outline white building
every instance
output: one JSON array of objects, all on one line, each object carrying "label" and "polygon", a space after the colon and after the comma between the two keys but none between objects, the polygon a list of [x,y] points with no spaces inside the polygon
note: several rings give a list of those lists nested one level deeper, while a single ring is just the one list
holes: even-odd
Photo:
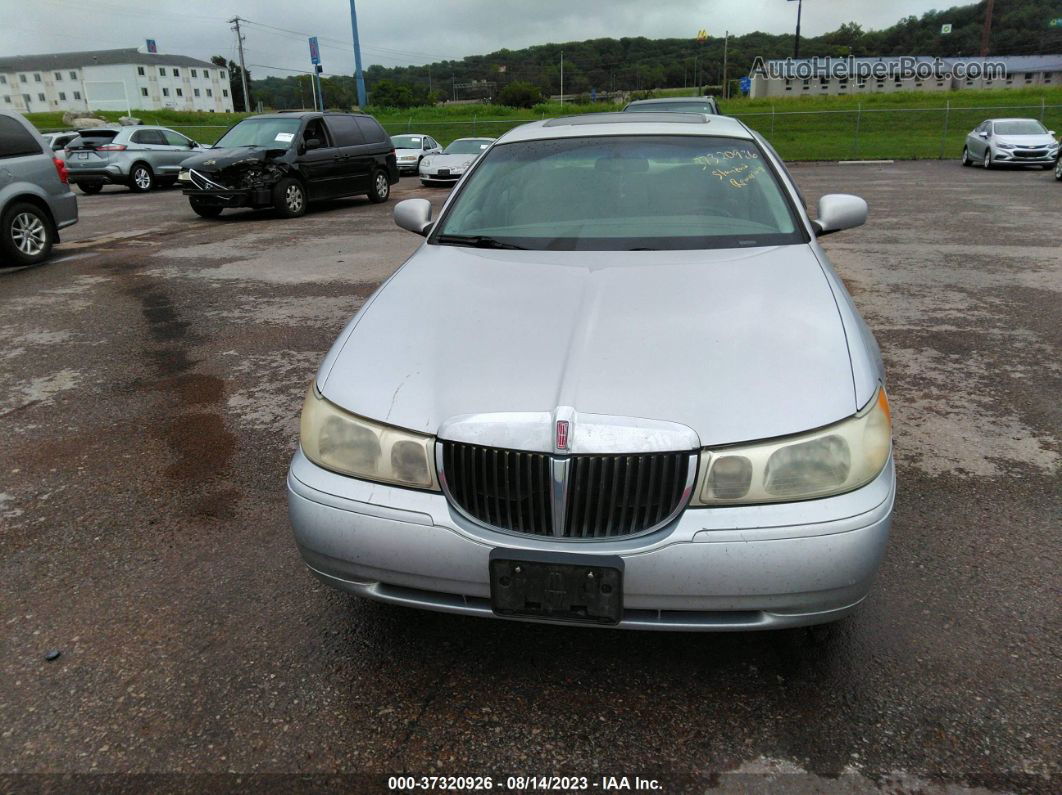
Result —
[{"label": "white building", "polygon": [[15,110],[25,113],[49,111],[147,110],[168,109],[187,111],[229,112],[233,110],[228,70],[215,64],[185,56],[149,53],[134,48],[124,49],[0,57],[0,109]]},{"label": "white building", "polygon": [[[944,92],[967,89],[1032,87],[1062,85],[1062,55],[1030,55],[1026,56],[989,56],[985,58],[940,58],[946,71],[945,75],[904,75],[899,73],[904,59],[910,63],[929,65],[935,60],[927,56],[866,58],[802,59],[791,62],[794,72],[801,69],[811,70],[811,74],[786,76],[751,75],[750,98],[766,98],[881,93],[901,91]],[[1005,68],[1005,75],[959,75],[971,65],[981,66],[987,62],[1000,62]],[[889,69],[890,74],[862,76],[857,72],[861,69]],[[840,74],[831,74],[834,65],[854,68]],[[767,61],[766,67],[783,67],[784,61]]]}]

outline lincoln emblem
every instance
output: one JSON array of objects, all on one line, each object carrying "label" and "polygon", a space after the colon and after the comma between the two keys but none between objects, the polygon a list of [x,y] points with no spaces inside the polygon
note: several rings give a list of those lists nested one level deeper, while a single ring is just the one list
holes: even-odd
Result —
[{"label": "lincoln emblem", "polygon": [[569,428],[569,421],[560,420],[556,422],[556,448],[559,450],[568,450]]}]

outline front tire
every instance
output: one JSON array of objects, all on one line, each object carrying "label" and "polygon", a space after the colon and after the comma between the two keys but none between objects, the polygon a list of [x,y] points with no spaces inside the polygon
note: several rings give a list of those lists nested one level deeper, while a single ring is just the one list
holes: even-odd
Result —
[{"label": "front tire", "polygon": [[273,191],[273,204],[277,212],[284,218],[294,218],[303,216],[306,211],[307,201],[306,192],[301,182],[294,178],[288,177],[278,182]]},{"label": "front tire", "polygon": [[992,158],[990,149],[986,149],[983,161],[983,166],[986,170],[992,168]]},{"label": "front tire", "polygon": [[0,252],[3,256],[3,264],[11,266],[27,266],[37,264],[45,260],[50,254],[55,238],[55,233],[51,220],[43,210],[32,204],[21,202],[12,205],[3,215],[0,225]]},{"label": "front tire", "polygon": [[390,183],[387,175],[383,170],[378,170],[373,174],[372,183],[368,196],[371,202],[376,203],[383,203],[389,198],[390,190]]},{"label": "front tire", "polygon": [[81,192],[87,195],[94,195],[100,193],[103,187],[103,182],[91,182],[89,183],[78,183],[78,187]]},{"label": "front tire", "polygon": [[223,209],[221,206],[207,204],[192,198],[188,200],[191,208],[198,216],[205,218],[217,218],[221,213]]},{"label": "front tire", "polygon": [[154,188],[156,183],[155,177],[149,165],[138,163],[133,168],[130,174],[129,186],[132,192],[143,193],[148,192]]},{"label": "front tire", "polygon": [[968,148],[964,146],[962,153],[961,163],[965,167],[970,167],[972,164]]},{"label": "front tire", "polygon": [[1054,175],[1056,180],[1062,181],[1062,158],[1056,162],[1054,169]]}]

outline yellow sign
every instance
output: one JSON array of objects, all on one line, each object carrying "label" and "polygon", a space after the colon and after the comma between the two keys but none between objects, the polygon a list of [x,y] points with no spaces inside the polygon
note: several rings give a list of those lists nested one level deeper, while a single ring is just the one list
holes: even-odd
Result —
[{"label": "yellow sign", "polygon": [[697,41],[702,43],[708,39],[708,32],[704,29],[702,29],[697,32],[696,39]]}]

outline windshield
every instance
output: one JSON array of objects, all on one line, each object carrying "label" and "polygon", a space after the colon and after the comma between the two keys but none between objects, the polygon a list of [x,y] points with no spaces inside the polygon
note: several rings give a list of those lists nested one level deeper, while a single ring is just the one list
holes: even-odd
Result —
[{"label": "windshield", "polygon": [[490,141],[479,139],[459,139],[454,141],[445,148],[444,154],[478,154],[485,150],[490,144]]},{"label": "windshield", "polygon": [[448,242],[446,236],[485,239],[515,247],[546,250],[613,250],[721,248],[774,245],[804,242],[792,208],[754,141],[700,136],[605,136],[520,142],[495,146],[466,180],[431,242]]},{"label": "windshield", "polygon": [[711,106],[708,102],[699,103],[695,102],[651,102],[653,103],[635,104],[628,105],[624,110],[627,112],[682,112],[712,114],[713,110]]},{"label": "windshield", "polygon": [[994,123],[994,130],[997,135],[1040,135],[1048,133],[1046,128],[1036,120],[1029,119],[1024,120],[1002,121],[998,121]]},{"label": "windshield", "polygon": [[300,120],[296,118],[250,118],[242,121],[230,129],[215,143],[215,147],[224,148],[252,146],[275,149],[287,149],[299,128]]},{"label": "windshield", "polygon": [[422,149],[422,144],[423,140],[422,136],[410,135],[397,135],[391,137],[392,145],[397,149]]}]

